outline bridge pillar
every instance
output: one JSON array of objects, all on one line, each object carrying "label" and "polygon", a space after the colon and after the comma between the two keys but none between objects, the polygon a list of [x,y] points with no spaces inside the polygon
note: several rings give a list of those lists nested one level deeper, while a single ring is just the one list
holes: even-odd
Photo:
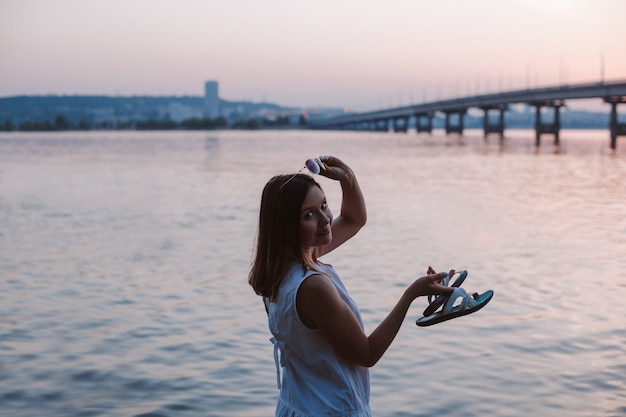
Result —
[{"label": "bridge pillar", "polygon": [[[393,128],[394,132],[404,132],[406,133],[408,129],[408,117],[400,117],[398,118],[394,118],[393,121]],[[402,121],[404,123],[399,123]]]},{"label": "bridge pillar", "polygon": [[[432,121],[434,112],[429,112],[425,113],[419,113],[415,114],[416,122],[416,132],[419,133],[423,132],[432,133]],[[422,120],[426,119],[426,124],[422,124]]]},{"label": "bridge pillar", "polygon": [[[536,132],[536,146],[540,146],[540,138],[541,134],[554,134],[554,144],[559,146],[560,118],[560,109],[564,104],[562,100],[555,100],[553,101],[547,101],[533,102],[529,103],[536,108],[535,130]],[[541,119],[541,107],[552,107],[554,110],[554,119],[553,123],[543,123]]]},{"label": "bridge pillar", "polygon": [[[444,111],[446,115],[445,120],[445,126],[446,134],[453,133],[458,133],[462,135],[464,126],[463,122],[464,120],[464,116],[468,109],[458,109],[456,110],[448,110]],[[459,118],[458,124],[453,126],[450,122],[450,115],[457,114]]]},{"label": "bridge pillar", "polygon": [[[484,131],[484,137],[486,138],[489,133],[497,133],[500,135],[500,139],[504,137],[504,112],[508,109],[508,105],[497,105],[493,106],[484,106],[480,108],[484,111],[483,127]],[[492,125],[489,121],[489,110],[497,110],[499,113],[499,118],[498,123]]]},{"label": "bridge pillar", "polygon": [[380,119],[375,122],[375,131],[384,132],[388,132],[389,130],[389,121],[386,119]]},{"label": "bridge pillar", "polygon": [[610,134],[611,138],[610,145],[611,149],[616,150],[617,138],[619,136],[626,136],[626,123],[619,123],[617,115],[617,105],[620,103],[626,103],[626,97],[617,96],[619,97],[607,97],[603,100],[611,105],[610,126]]}]

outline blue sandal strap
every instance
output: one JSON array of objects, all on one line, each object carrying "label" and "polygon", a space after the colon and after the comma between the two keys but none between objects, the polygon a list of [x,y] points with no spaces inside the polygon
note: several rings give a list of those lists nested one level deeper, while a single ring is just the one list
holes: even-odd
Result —
[{"label": "blue sandal strap", "polygon": [[[431,296],[429,294],[429,306],[424,310],[423,315],[426,316],[430,316],[436,311],[447,301],[450,296],[450,294],[446,295],[441,295],[437,296],[433,301]],[[458,271],[454,274],[459,274],[459,276],[450,287],[459,287],[464,281],[468,274],[467,270],[461,270],[463,271]]]}]

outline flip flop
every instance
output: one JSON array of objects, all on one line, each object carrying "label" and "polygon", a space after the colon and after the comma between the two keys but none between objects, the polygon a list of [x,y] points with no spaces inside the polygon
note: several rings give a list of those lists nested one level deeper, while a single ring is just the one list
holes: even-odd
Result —
[{"label": "flip flop", "polygon": [[[482,294],[475,293],[471,295],[467,293],[464,289],[456,287],[445,303],[443,309],[430,315],[426,315],[416,320],[416,324],[421,327],[429,326],[455,318],[470,314],[481,309],[492,299],[494,292],[489,290]],[[463,298],[460,305],[454,306],[455,301],[459,298]]]},{"label": "flip flop", "polygon": [[[426,309],[423,314],[425,316],[430,316],[442,306],[447,299],[448,299],[449,295],[438,295],[433,301],[433,295],[428,296],[429,305]],[[459,276],[450,287],[460,287],[469,273],[465,270],[460,271],[456,271],[454,275],[459,274]],[[444,280],[444,285],[448,285],[450,277],[446,274],[446,278]]]}]

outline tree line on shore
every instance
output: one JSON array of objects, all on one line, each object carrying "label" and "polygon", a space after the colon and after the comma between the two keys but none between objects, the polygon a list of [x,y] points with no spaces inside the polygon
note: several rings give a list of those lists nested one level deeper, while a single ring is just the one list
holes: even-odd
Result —
[{"label": "tree line on shore", "polygon": [[[80,130],[84,131],[91,130],[200,130],[235,129],[251,130],[267,128],[286,127],[291,125],[288,117],[283,115],[275,120],[263,119],[253,119],[229,121],[223,117],[214,119],[202,118],[192,118],[178,122],[171,120],[141,120],[115,123],[106,121],[95,124],[83,119],[76,123],[71,121],[63,115],[57,115],[53,121],[48,120],[34,121],[23,121],[16,125],[8,119],[0,124],[0,131],[59,131]],[[306,126],[306,119],[300,115],[298,126]]]}]

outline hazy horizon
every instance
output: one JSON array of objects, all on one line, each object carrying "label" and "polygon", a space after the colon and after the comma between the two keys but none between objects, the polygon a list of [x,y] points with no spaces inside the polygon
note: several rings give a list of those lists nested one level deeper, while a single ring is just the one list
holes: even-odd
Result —
[{"label": "hazy horizon", "polygon": [[0,70],[0,97],[23,95],[97,95],[202,96],[204,81],[218,80],[220,97],[226,100],[276,103],[285,106],[347,107],[357,112],[474,94],[534,87],[626,79],[626,56],[624,52],[626,1],[552,0],[473,1],[443,0],[436,2],[393,0],[384,4],[357,1],[303,3],[275,0],[260,2],[245,0],[226,2],[187,0],[172,3],[162,0],[105,1],[83,2],[76,0],[3,0],[0,4],[0,53],[4,60]]}]

